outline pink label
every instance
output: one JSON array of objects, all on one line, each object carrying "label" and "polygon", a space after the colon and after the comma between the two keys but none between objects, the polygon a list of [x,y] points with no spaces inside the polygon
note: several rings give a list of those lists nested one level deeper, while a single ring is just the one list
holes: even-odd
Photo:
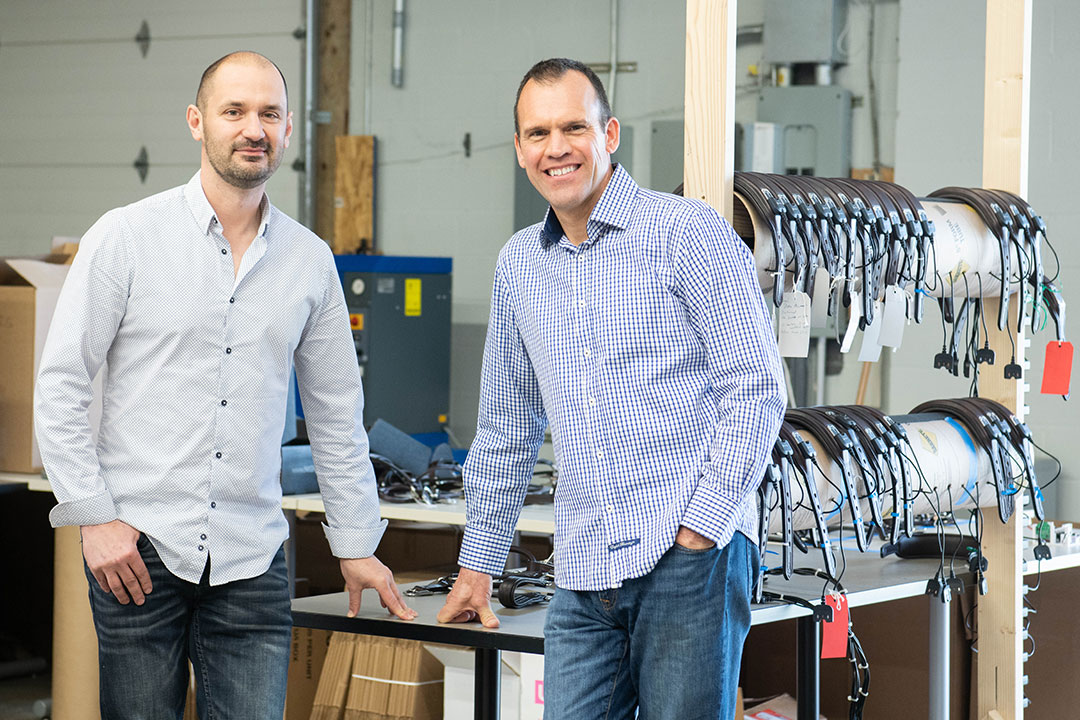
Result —
[{"label": "pink label", "polygon": [[542,705],[544,704],[544,684],[543,680],[535,680],[535,703]]}]

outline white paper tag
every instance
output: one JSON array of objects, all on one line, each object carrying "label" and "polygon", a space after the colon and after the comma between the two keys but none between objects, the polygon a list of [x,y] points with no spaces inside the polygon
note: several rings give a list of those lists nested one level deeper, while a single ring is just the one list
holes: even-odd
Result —
[{"label": "white paper tag", "polygon": [[907,297],[904,291],[899,286],[891,286],[886,289],[884,308],[881,320],[880,334],[878,339],[879,345],[896,348],[901,346],[906,323]]},{"label": "white paper tag", "polygon": [[861,294],[857,291],[850,292],[849,309],[849,315],[848,322],[841,345],[841,353],[848,353],[851,349],[861,315]]},{"label": "white paper tag", "polygon": [[779,354],[783,357],[808,357],[810,331],[810,298],[805,292],[797,291],[785,295],[783,303],[779,309]]},{"label": "white paper tag", "polygon": [[879,342],[879,337],[882,324],[882,305],[880,301],[874,301],[874,310],[873,321],[863,329],[863,338],[858,358],[859,362],[876,362],[880,359],[881,349],[881,345]]},{"label": "white paper tag", "polygon": [[831,287],[831,281],[827,268],[818,268],[815,273],[814,290],[810,306],[811,310],[810,321],[811,327],[820,328],[828,327],[828,305]]}]

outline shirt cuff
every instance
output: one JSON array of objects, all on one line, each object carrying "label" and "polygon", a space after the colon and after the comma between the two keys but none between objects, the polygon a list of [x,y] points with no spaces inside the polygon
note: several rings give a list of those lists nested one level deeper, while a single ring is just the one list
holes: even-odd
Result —
[{"label": "shirt cuff", "polygon": [[96,495],[86,498],[61,502],[52,508],[49,514],[50,523],[52,527],[94,525],[104,524],[116,520],[118,516],[115,505],[110,493],[104,491]]},{"label": "shirt cuff", "polygon": [[352,528],[332,527],[324,523],[322,526],[333,556],[342,559],[366,558],[374,555],[387,525],[387,520],[383,519],[373,527],[363,528]]},{"label": "shirt cuff", "polygon": [[512,541],[512,536],[466,524],[459,556],[459,565],[464,568],[491,575],[500,575],[505,568],[506,560]]},{"label": "shirt cuff", "polygon": [[726,546],[742,518],[743,510],[740,503],[705,482],[699,482],[681,519],[680,524],[715,542],[719,548]]}]

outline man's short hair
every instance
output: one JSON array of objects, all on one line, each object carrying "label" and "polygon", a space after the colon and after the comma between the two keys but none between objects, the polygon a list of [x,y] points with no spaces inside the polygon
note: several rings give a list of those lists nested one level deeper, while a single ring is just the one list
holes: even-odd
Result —
[{"label": "man's short hair", "polygon": [[219,68],[229,62],[237,61],[272,66],[281,77],[286,96],[286,106],[288,101],[287,83],[281,70],[273,61],[261,54],[253,51],[236,51],[221,57],[206,68],[201,77],[196,96],[196,106],[200,111],[205,112],[205,104],[211,83]]},{"label": "man's short hair", "polygon": [[518,114],[518,105],[522,91],[527,83],[531,80],[541,83],[552,83],[560,79],[569,71],[576,71],[581,73],[589,80],[593,87],[600,105],[600,125],[603,130],[612,116],[612,113],[603,83],[594,71],[582,62],[565,58],[551,58],[536,63],[524,76],[520,83],[515,97],[514,110],[514,118],[515,134],[519,133]]}]

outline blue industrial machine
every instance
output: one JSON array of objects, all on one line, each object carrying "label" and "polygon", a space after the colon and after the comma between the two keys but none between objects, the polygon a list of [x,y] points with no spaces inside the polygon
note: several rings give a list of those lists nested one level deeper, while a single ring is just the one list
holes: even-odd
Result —
[{"label": "blue industrial machine", "polygon": [[335,258],[349,314],[357,360],[363,380],[365,396],[364,419],[368,426],[381,419],[414,436],[443,433],[449,411],[452,258],[358,255],[340,255]]}]

